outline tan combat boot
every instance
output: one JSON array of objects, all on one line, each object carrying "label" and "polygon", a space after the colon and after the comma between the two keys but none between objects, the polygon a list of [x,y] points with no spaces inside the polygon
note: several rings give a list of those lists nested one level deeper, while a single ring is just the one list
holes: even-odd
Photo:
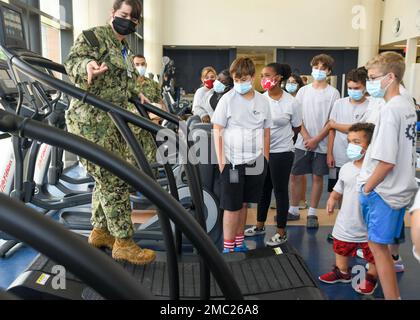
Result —
[{"label": "tan combat boot", "polygon": [[124,261],[130,263],[134,265],[141,265],[139,266],[145,265],[151,263],[155,260],[156,256],[155,252],[151,250],[146,249],[142,249],[131,239],[119,239],[117,238],[115,242],[112,254],[113,259],[120,262]]},{"label": "tan combat boot", "polygon": [[88,240],[89,244],[97,248],[107,248],[111,250],[113,250],[115,239],[109,232],[108,230],[102,229],[96,229],[95,227],[91,233]]}]

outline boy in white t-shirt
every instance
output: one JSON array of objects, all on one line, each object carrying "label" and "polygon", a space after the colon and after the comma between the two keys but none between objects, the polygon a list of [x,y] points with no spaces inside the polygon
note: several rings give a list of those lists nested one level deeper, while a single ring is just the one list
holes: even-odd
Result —
[{"label": "boy in white t-shirt", "polygon": [[[362,123],[371,123],[375,125],[378,123],[379,118],[382,108],[386,105],[386,101],[382,98],[378,98],[368,97],[369,104],[367,109],[363,117],[360,121]],[[401,256],[399,252],[400,246],[402,244],[405,242],[405,225],[403,224],[400,236],[397,240],[395,244],[389,246],[394,262],[395,271],[398,273],[404,272],[405,268],[404,263]],[[336,122],[331,118],[330,123],[331,129],[335,130],[339,132],[347,133],[351,125]],[[400,92],[401,96],[405,97],[410,103],[414,100],[406,88],[400,83]],[[359,250],[357,255],[361,258],[364,258],[363,254],[361,250]]]},{"label": "boy in white t-shirt", "polygon": [[[356,123],[359,123],[364,116],[368,108],[369,102],[366,96],[366,89],[367,71],[365,68],[353,69],[347,74],[346,79],[349,97],[337,100],[331,112],[330,120],[338,124],[351,126]],[[331,130],[329,134],[327,158],[328,165],[335,173],[334,177],[330,176],[328,188],[329,193],[333,192],[335,186],[337,181],[340,170],[346,163],[350,161],[346,152],[348,144],[347,138],[348,132],[342,132],[338,130]]]},{"label": "boy in white t-shirt", "polygon": [[360,202],[363,216],[368,228],[369,246],[374,256],[385,299],[392,300],[401,299],[392,257],[388,245],[396,244],[396,239],[400,237],[406,209],[418,189],[415,177],[416,163],[416,132],[417,117],[413,103],[404,97],[400,95],[400,84],[405,74],[405,60],[400,54],[393,52],[384,52],[372,59],[367,66],[369,77],[367,84],[367,89],[372,98],[385,98],[386,104],[381,110],[371,145],[368,150],[358,181],[360,189]]},{"label": "boy in white t-shirt", "polygon": [[327,284],[344,283],[352,283],[352,274],[349,268],[349,261],[351,257],[355,257],[358,249],[362,249],[366,260],[369,262],[369,270],[364,281],[355,289],[359,294],[369,295],[373,294],[377,286],[377,276],[374,259],[368,245],[367,229],[359,209],[357,179],[364,161],[364,156],[369,146],[374,130],[374,125],[370,124],[357,123],[350,128],[348,136],[348,145],[346,149],[346,154],[350,161],[343,166],[340,172],[338,181],[334,188],[327,203],[327,212],[332,215],[337,204],[342,200],[342,205],[337,217],[333,232],[334,244],[334,251],[336,255],[336,265],[332,271],[319,277],[319,280]]},{"label": "boy in white t-shirt", "polygon": [[302,107],[303,123],[296,145],[295,157],[291,179],[291,206],[289,210],[289,220],[300,220],[299,203],[301,195],[301,189],[302,179],[305,175],[312,174],[312,186],[311,203],[308,214],[307,227],[311,229],[319,228],[317,210],[323,190],[324,176],[329,174],[329,169],[327,163],[327,138],[329,131],[328,122],[333,105],[340,97],[339,92],[327,83],[327,77],[331,74],[334,63],[334,59],[328,55],[322,54],[313,58],[311,65],[313,69],[312,75],[315,81],[311,84],[304,87],[298,92],[296,98]]},{"label": "boy in white t-shirt", "polygon": [[239,58],[233,62],[230,70],[234,83],[234,89],[224,95],[219,102],[212,119],[214,127],[214,132],[216,151],[220,172],[220,205],[224,212],[223,222],[224,242],[224,253],[248,251],[244,240],[244,235],[247,216],[248,203],[258,203],[261,197],[270,153],[270,129],[273,125],[270,106],[267,98],[253,89],[256,72],[255,66],[252,60],[248,58]]}]

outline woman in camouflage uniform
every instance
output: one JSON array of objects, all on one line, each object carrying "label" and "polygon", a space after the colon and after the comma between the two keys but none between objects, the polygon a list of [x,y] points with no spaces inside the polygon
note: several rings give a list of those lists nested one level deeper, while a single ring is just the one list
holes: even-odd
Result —
[{"label": "woman in camouflage uniform", "polygon": [[[134,32],[139,22],[142,10],[140,2],[136,0],[116,0],[113,6],[111,24],[91,29],[79,36],[71,50],[65,66],[70,78],[78,87],[130,111],[135,112],[135,107],[129,103],[129,97],[138,96],[144,101],[144,97],[140,92],[137,80],[138,74],[134,67],[126,39],[126,36]],[[155,258],[155,253],[150,250],[139,248],[132,239],[134,230],[131,218],[130,195],[128,185],[102,168],[82,159],[83,164],[96,183],[92,201],[92,223],[94,228],[89,238],[89,243],[96,247],[106,247],[112,250],[112,255],[115,260],[129,262],[133,264],[140,265],[151,263]],[[80,101],[73,99],[66,116],[68,131],[85,138],[128,160],[133,161],[125,141],[108,115],[104,112]],[[135,133],[142,145],[150,161],[154,161],[156,149],[152,136],[146,132],[136,128]]]}]

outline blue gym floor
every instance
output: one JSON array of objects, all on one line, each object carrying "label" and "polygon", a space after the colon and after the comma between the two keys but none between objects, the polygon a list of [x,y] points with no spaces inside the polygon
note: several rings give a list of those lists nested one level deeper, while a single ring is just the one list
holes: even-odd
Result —
[{"label": "blue gym floor", "polygon": [[[326,241],[327,235],[331,232],[331,228],[327,227],[320,228],[318,231],[309,231],[304,227],[289,227],[289,241],[297,250],[302,255],[314,277],[317,278],[319,275],[331,270],[332,265],[334,265],[334,256],[331,244]],[[407,229],[407,242],[401,248],[401,255],[404,260],[406,271],[398,277],[401,292],[403,299],[412,300],[416,300],[420,299],[420,265],[413,257],[410,237],[409,235],[411,230]],[[35,251],[29,248],[23,248],[8,259],[0,259],[0,288],[4,289],[8,287],[16,278],[30,263],[37,255]],[[328,299],[335,300],[383,299],[380,287],[378,288],[374,297],[365,298],[354,292],[350,284],[346,284],[328,285],[320,283],[320,286],[326,295]],[[264,237],[260,236],[255,238],[248,238],[247,242],[250,248],[257,248],[264,247]],[[267,238],[275,233],[275,227],[267,227]],[[354,264],[366,265],[364,260],[358,259],[354,259]]]}]

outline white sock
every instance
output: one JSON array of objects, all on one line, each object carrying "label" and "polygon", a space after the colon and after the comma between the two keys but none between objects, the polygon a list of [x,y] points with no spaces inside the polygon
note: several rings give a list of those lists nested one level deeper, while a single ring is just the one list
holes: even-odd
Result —
[{"label": "white sock", "polygon": [[296,216],[299,215],[299,207],[297,207],[291,206],[289,210],[289,214],[290,213]]},{"label": "white sock", "polygon": [[313,208],[309,208],[308,215],[309,216],[317,216],[317,209]]}]

